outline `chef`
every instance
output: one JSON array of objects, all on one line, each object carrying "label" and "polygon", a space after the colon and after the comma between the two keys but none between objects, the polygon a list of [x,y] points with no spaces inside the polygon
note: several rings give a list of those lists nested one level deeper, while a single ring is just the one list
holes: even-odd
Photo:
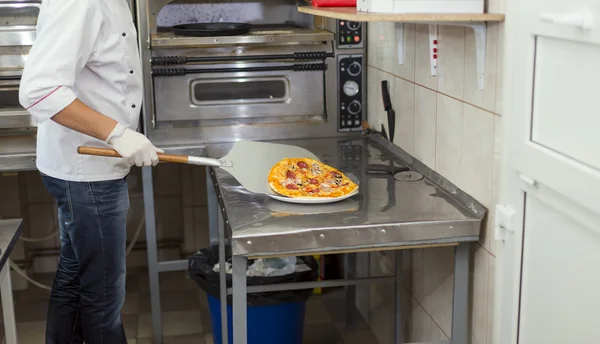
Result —
[{"label": "chef", "polygon": [[[142,98],[141,63],[137,47],[136,32],[126,0],[46,0],[42,2],[37,28],[37,37],[26,62],[19,92],[20,102],[38,122],[37,141],[37,168],[41,172],[45,187],[57,201],[61,241],[60,258],[51,293],[47,321],[46,344],[115,344],[126,343],[120,312],[125,297],[126,251],[126,216],[129,208],[128,187],[125,179],[132,165],[143,166],[157,165],[157,152],[161,152],[143,135],[137,132]],[[120,159],[85,156],[77,154],[77,146],[113,147],[124,158]]]}]

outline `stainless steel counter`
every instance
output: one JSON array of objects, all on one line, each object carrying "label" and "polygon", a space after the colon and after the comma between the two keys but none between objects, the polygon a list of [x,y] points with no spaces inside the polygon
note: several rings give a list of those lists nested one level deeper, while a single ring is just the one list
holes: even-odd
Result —
[{"label": "stainless steel counter", "polygon": [[13,248],[22,232],[21,224],[22,220],[20,219],[11,219],[9,220],[0,220],[0,269],[4,267]]},{"label": "stainless steel counter", "polygon": [[[360,184],[360,193],[351,199],[336,204],[316,206],[295,205],[279,202],[262,195],[249,193],[228,173],[219,169],[213,171],[212,176],[215,183],[227,233],[231,241],[234,256],[261,256],[364,249],[467,242],[478,240],[482,220],[487,209],[423,164],[392,144],[377,135],[352,140],[344,139],[317,139],[288,141],[282,142],[304,147],[316,154],[323,162],[338,168]],[[406,182],[397,181],[390,175],[367,174],[367,164],[390,164],[409,167],[426,177],[420,181]],[[207,146],[208,156],[221,157],[229,150],[230,144]]]}]

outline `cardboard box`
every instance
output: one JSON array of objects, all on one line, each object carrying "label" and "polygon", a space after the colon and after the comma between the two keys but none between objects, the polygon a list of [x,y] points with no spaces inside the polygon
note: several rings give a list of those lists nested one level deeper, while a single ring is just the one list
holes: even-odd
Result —
[{"label": "cardboard box", "polygon": [[431,14],[450,13],[484,13],[484,0],[358,0],[357,5],[357,10],[364,12],[393,13],[427,13]]}]

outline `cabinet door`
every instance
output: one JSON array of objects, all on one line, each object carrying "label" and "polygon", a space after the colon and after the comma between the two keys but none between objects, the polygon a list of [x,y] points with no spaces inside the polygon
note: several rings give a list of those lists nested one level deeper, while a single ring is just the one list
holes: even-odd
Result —
[{"label": "cabinet door", "polygon": [[495,343],[547,344],[552,343],[597,343],[600,339],[600,205],[600,112],[598,108],[600,71],[600,0],[509,0],[507,8],[507,64],[505,146],[504,172],[501,187],[501,201],[515,211],[514,216],[499,217],[499,225],[508,229],[505,239],[499,245],[497,277],[498,285],[495,307]]}]

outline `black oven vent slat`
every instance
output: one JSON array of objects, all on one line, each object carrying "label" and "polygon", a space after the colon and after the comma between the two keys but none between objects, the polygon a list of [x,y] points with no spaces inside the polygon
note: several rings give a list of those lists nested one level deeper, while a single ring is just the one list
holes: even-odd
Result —
[{"label": "black oven vent slat", "polygon": [[298,61],[309,61],[324,60],[327,58],[332,58],[336,55],[325,51],[318,51],[314,52],[296,52],[292,54],[284,54],[266,55],[254,56],[250,55],[240,56],[223,56],[201,57],[171,56],[152,57],[151,62],[155,66],[177,65],[181,65],[189,63],[202,62],[216,62],[237,61],[260,60],[271,60],[292,59]]},{"label": "black oven vent slat", "polygon": [[16,76],[4,75],[0,75],[0,81],[14,81],[21,80],[21,76]]},{"label": "black oven vent slat", "polygon": [[176,68],[152,68],[152,75],[156,77],[160,77],[183,76],[189,74],[220,73],[256,72],[283,71],[294,71],[298,72],[317,71],[323,71],[327,69],[327,65],[323,63],[311,63],[307,64],[297,64],[281,66],[268,66],[256,67],[234,68],[210,68],[198,69]]}]

